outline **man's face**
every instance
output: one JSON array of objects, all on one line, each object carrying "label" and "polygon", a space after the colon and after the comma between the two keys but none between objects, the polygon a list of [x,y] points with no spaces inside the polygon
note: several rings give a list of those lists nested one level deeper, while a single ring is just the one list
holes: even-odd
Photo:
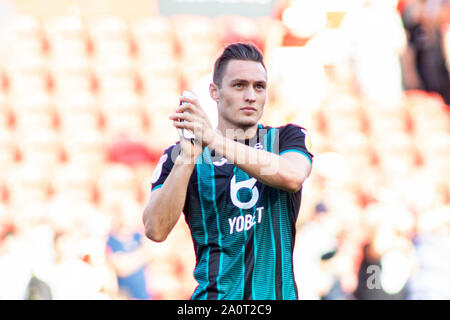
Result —
[{"label": "man's face", "polygon": [[266,71],[261,63],[253,61],[239,60],[230,60],[227,65],[222,79],[222,83],[220,88],[213,83],[210,88],[212,97],[218,104],[219,125],[233,129],[240,128],[244,129],[255,126],[262,116],[266,98],[267,76]]}]

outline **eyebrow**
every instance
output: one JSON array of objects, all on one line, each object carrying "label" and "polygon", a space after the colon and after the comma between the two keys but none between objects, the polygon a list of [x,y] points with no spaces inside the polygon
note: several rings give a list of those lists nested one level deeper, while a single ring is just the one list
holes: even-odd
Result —
[{"label": "eyebrow", "polygon": [[[232,84],[239,83],[243,83],[248,84],[250,81],[243,79],[241,79],[237,78],[239,79],[234,79],[229,82]],[[266,81],[264,80],[256,80],[258,81],[253,81],[257,84],[262,84],[266,85]]]}]

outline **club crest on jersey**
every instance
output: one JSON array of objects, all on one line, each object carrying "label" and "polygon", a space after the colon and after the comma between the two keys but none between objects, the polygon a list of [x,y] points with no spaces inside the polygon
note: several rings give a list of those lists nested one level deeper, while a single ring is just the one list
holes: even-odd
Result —
[{"label": "club crest on jersey", "polygon": [[262,144],[258,142],[258,144],[257,142],[254,146],[254,148],[260,150],[264,148]]}]

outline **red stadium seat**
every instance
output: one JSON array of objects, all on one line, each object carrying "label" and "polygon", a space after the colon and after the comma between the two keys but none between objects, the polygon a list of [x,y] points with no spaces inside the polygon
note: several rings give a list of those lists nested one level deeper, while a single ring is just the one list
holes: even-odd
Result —
[{"label": "red stadium seat", "polygon": [[267,20],[251,18],[250,17],[233,15],[223,15],[214,18],[223,44],[223,46],[236,42],[252,42],[264,53],[264,38],[267,34],[262,33],[263,27],[267,24]]},{"label": "red stadium seat", "polygon": [[357,133],[365,133],[366,129],[365,124],[365,114],[364,110],[359,103],[354,97],[347,95],[342,95],[332,96],[329,101],[324,102],[320,109],[320,113],[323,119],[327,134],[329,138],[337,137],[342,134],[354,132]]},{"label": "red stadium seat", "polygon": [[26,95],[11,97],[10,103],[14,114],[16,130],[25,133],[31,133],[36,130],[47,129],[54,129],[56,124],[56,117],[55,110],[51,96],[48,93],[29,90]]},{"label": "red stadium seat", "polygon": [[114,94],[117,92],[137,92],[138,76],[134,61],[129,56],[111,56],[98,61],[96,64],[95,70],[98,81],[99,91],[99,95],[107,95]]},{"label": "red stadium seat", "polygon": [[379,161],[381,168],[383,168],[389,176],[402,176],[407,177],[407,175],[417,170],[419,153],[412,139],[408,134],[391,132],[390,134],[386,132],[384,136],[379,136],[371,141],[374,146],[379,145],[383,147],[379,148],[376,148],[377,152],[377,157]]},{"label": "red stadium seat", "polygon": [[108,164],[103,167],[97,184],[100,194],[100,199],[102,206],[106,206],[118,199],[131,199],[137,201],[139,189],[138,191],[136,178],[132,169],[128,166],[121,164]]},{"label": "red stadium seat", "polygon": [[138,19],[132,22],[131,29],[132,27],[132,33],[137,45],[138,51],[138,56],[142,61],[157,59],[156,56],[165,56],[174,57],[176,49],[175,44],[175,35],[172,29],[172,27],[168,18],[161,16],[152,16]]},{"label": "red stadium seat", "polygon": [[104,135],[100,132],[96,130],[90,130],[85,130],[66,134],[62,137],[64,145],[65,154],[68,162],[73,162],[81,165],[85,165],[91,168],[99,168],[105,164],[107,152],[106,151],[107,144]]},{"label": "red stadium seat", "polygon": [[94,202],[96,195],[96,183],[97,177],[94,171],[85,166],[75,163],[70,163],[56,167],[54,178],[52,182],[54,197],[64,196],[78,202],[86,202],[84,203]]},{"label": "red stadium seat", "polygon": [[446,107],[441,98],[437,98],[433,95],[429,95],[417,101],[410,101],[411,103],[409,111],[415,136],[424,137],[437,133],[441,133],[450,134],[450,109]]},{"label": "red stadium seat", "polygon": [[379,136],[386,135],[388,132],[393,133],[410,133],[409,130],[410,130],[409,125],[408,110],[403,107],[394,107],[377,105],[366,107],[366,112],[368,124],[369,124],[370,132],[373,136]]},{"label": "red stadium seat", "polygon": [[91,62],[86,56],[74,54],[69,51],[63,56],[55,57],[50,61],[50,67],[52,76],[54,93],[57,94],[68,94],[78,92],[92,91],[94,88],[94,73],[92,69]]},{"label": "red stadium seat", "polygon": [[59,118],[59,124],[61,132],[68,134],[75,133],[79,131],[88,130],[92,130],[96,131],[101,129],[100,126],[101,114],[96,97],[91,92],[82,91],[80,92],[74,92],[60,95],[56,97],[55,101]]},{"label": "red stadium seat", "polygon": [[50,175],[48,170],[34,163],[27,163],[23,164],[17,164],[10,172],[7,182],[7,187],[9,194],[9,201],[11,205],[19,204],[25,201],[29,203],[45,203],[50,198],[50,183],[49,179]]},{"label": "red stadium seat", "polygon": [[47,91],[49,88],[49,72],[47,66],[47,62],[43,55],[21,54],[6,62],[5,67],[5,74],[8,79],[8,90],[11,95],[24,95],[24,93],[30,90]]},{"label": "red stadium seat", "polygon": [[13,116],[12,111],[10,107],[9,102],[5,94],[0,90],[0,128],[10,128],[12,124],[13,120]]},{"label": "red stadium seat", "polygon": [[80,17],[76,15],[55,15],[44,20],[44,28],[47,38],[50,43],[50,56],[59,56],[70,53],[72,55],[80,55],[85,56],[88,52],[88,35],[84,23]]},{"label": "red stadium seat", "polygon": [[203,76],[212,72],[212,67],[221,49],[221,38],[215,21],[211,18],[193,15],[176,15],[171,17],[171,20],[176,37],[178,45],[180,49],[179,56],[180,61],[183,66],[182,72],[186,87],[190,87]]},{"label": "red stadium seat", "polygon": [[181,94],[181,83],[182,77],[179,68],[179,63],[171,57],[157,55],[153,60],[140,61],[138,68],[139,76],[142,82],[142,95],[152,100],[164,99],[168,92],[177,92],[177,94]]},{"label": "red stadium seat", "polygon": [[4,46],[6,50],[6,55],[8,59],[13,59],[22,54],[31,55],[42,55],[44,48],[44,42],[43,33],[40,21],[34,16],[27,14],[16,14],[6,18],[3,25],[5,26],[4,34],[5,36],[0,46]]},{"label": "red stadium seat", "polygon": [[112,56],[129,56],[132,52],[131,34],[130,31],[129,26],[122,18],[111,16],[100,16],[92,19],[87,22],[88,31],[93,43],[95,57],[100,58]]},{"label": "red stadium seat", "polygon": [[18,153],[16,141],[15,137],[12,130],[4,128],[0,128],[0,171],[2,172],[0,176],[3,177],[7,173],[9,169],[15,162],[17,158]]},{"label": "red stadium seat", "polygon": [[140,135],[145,131],[146,121],[146,113],[140,97],[130,92],[126,92],[126,91],[106,98],[101,101],[101,107],[105,122],[105,127],[107,135],[111,137],[122,134],[135,134]]},{"label": "red stadium seat", "polygon": [[53,130],[40,129],[31,131],[24,132],[16,137],[17,144],[21,155],[21,160],[26,163],[33,163],[42,167],[48,168],[50,169],[62,161],[62,145],[58,133]]}]

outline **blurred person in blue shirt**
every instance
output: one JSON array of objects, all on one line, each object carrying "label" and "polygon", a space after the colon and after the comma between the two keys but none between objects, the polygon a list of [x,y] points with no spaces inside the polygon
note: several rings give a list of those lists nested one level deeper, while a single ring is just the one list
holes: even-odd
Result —
[{"label": "blurred person in blue shirt", "polygon": [[147,265],[151,259],[151,252],[147,243],[143,239],[143,233],[138,229],[133,221],[132,216],[127,216],[126,211],[133,211],[131,210],[126,210],[118,204],[111,207],[112,211],[113,223],[107,242],[107,253],[108,261],[116,272],[120,294],[125,295],[126,298],[144,300],[153,299],[153,294],[148,290]]}]

